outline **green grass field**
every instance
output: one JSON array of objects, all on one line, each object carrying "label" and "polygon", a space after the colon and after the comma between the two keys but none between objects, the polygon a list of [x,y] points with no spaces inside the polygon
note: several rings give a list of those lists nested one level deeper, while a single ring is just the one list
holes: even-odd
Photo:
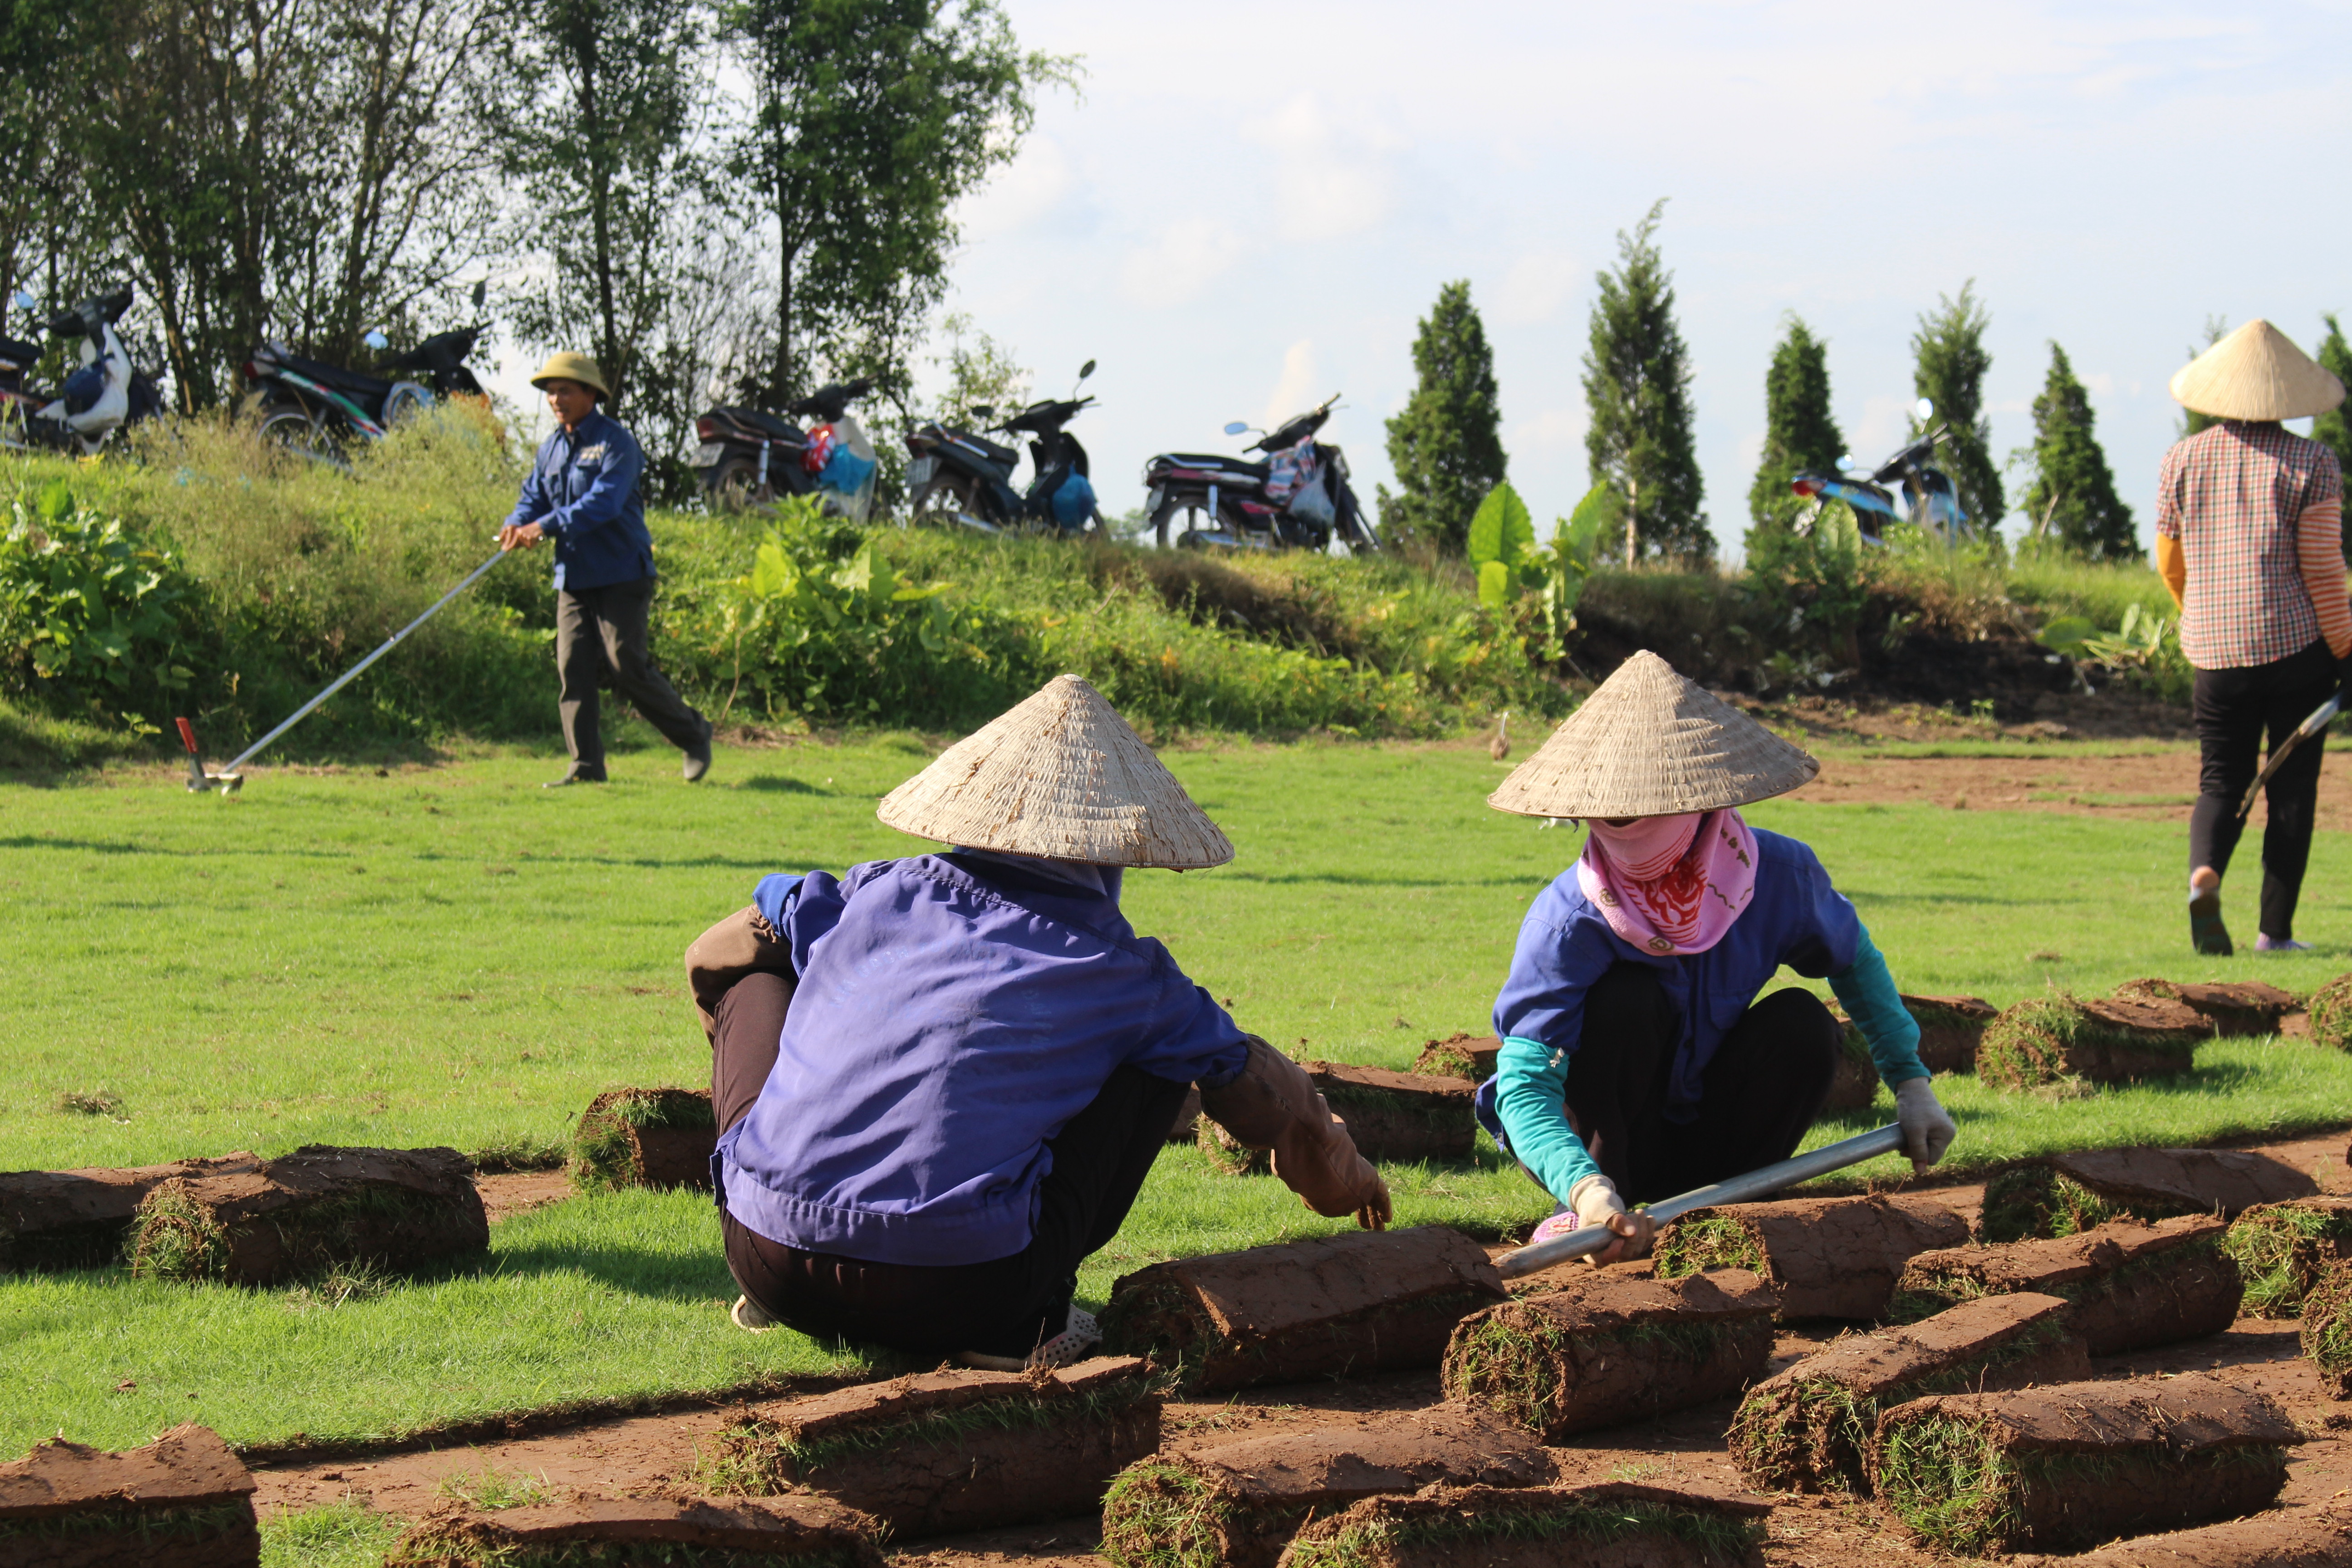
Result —
[{"label": "green grass field", "polygon": [[[684,946],[770,870],[842,866],[918,847],[874,820],[873,802],[929,755],[915,738],[888,737],[722,753],[709,783],[685,788],[666,748],[619,752],[609,789],[541,792],[560,762],[509,751],[424,769],[254,774],[238,798],[189,797],[164,771],[119,770],[66,789],[0,784],[0,1169],[119,1164],[319,1142],[549,1147],[597,1090],[615,1082],[700,1082],[709,1060],[677,963]],[[502,1222],[487,1261],[327,1308],[313,1294],[155,1285],[106,1273],[0,1280],[0,1456],[58,1432],[111,1447],[194,1418],[245,1444],[386,1435],[514,1408],[724,1386],[856,1363],[845,1348],[733,1331],[719,1310],[731,1294],[708,1198],[631,1194],[574,1202]],[[1504,770],[1474,746],[1308,744],[1171,751],[1166,759],[1239,847],[1236,862],[1214,872],[1133,876],[1125,907],[1250,1026],[1297,1054],[1402,1067],[1429,1037],[1483,1028],[1526,902],[1571,858],[1579,838],[1483,806]],[[1812,842],[1911,991],[1977,993],[2002,1005],[2053,984],[2096,993],[2129,976],[2262,977],[2305,990],[2352,966],[2352,837],[2320,835],[2298,930],[2319,949],[2308,957],[2204,962],[2186,952],[2180,832],[2168,825],[1979,811],[1767,803],[1751,818]],[[2352,1116],[2352,1058],[2291,1043],[2210,1047],[2194,1078],[2073,1101],[1993,1096],[1965,1077],[1938,1083],[1963,1128],[1954,1160],[1978,1165],[2043,1149],[2336,1125]],[[1081,1279],[1087,1299],[1143,1261],[1331,1229],[1270,1180],[1222,1178],[1183,1150],[1165,1156],[1123,1234]],[[1449,1220],[1489,1235],[1545,1213],[1546,1200],[1486,1148],[1475,1165],[1392,1171],[1403,1222]],[[114,1097],[111,1114],[66,1110],[66,1096]],[[1816,1130],[1826,1140],[1874,1122],[1867,1115]]]}]

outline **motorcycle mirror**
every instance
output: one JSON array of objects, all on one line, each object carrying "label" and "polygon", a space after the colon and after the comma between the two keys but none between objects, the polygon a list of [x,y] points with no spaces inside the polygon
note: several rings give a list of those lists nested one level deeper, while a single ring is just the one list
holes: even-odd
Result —
[{"label": "motorcycle mirror", "polygon": [[12,297],[13,301],[20,310],[34,310],[37,309],[38,303],[35,297],[26,290],[19,288]]},{"label": "motorcycle mirror", "polygon": [[1252,427],[1243,421],[1234,421],[1223,426],[1223,433],[1228,436],[1236,436],[1248,432]]},{"label": "motorcycle mirror", "polygon": [[1089,359],[1082,367],[1079,373],[1078,379],[1081,383],[1092,375],[1097,368],[1097,363],[1095,360]]},{"label": "motorcycle mirror", "polygon": [[1852,454],[1848,452],[1841,455],[1837,461],[1837,466],[1841,471],[1851,470],[1856,466],[1855,461]]},{"label": "motorcycle mirror", "polygon": [[487,290],[487,279],[477,280],[471,291],[470,298],[472,309],[478,312],[484,307]]},{"label": "motorcycle mirror", "polygon": [[363,342],[369,349],[380,352],[388,346],[389,339],[381,329],[372,329],[363,335]]},{"label": "motorcycle mirror", "polygon": [[1922,396],[1915,405],[1915,414],[1919,422],[1924,424],[1934,416],[1935,408],[1931,400]]}]

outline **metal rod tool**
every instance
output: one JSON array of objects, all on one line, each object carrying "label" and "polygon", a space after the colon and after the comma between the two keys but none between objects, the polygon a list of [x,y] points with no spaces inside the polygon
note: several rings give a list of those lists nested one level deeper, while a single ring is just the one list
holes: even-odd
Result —
[{"label": "metal rod tool", "polygon": [[2257,798],[2266,784],[2297,746],[2318,732],[2339,714],[2340,695],[2328,700],[2311,713],[2269,758],[2249,788],[2237,815],[2241,825],[2248,819]]}]

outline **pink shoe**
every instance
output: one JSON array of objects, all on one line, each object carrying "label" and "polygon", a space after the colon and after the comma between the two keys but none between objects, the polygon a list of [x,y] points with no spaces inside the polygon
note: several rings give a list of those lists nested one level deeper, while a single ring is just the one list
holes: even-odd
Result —
[{"label": "pink shoe", "polygon": [[1574,1210],[1563,1210],[1541,1221],[1533,1233],[1528,1245],[1538,1244],[1569,1235],[1580,1228],[1580,1218]]}]

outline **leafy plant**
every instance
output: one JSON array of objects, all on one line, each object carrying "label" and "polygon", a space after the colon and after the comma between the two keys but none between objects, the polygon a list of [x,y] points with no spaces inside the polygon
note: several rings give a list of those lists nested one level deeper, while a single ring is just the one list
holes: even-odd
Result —
[{"label": "leafy plant", "polygon": [[195,587],[167,548],[133,537],[120,518],[102,514],[77,499],[70,484],[60,477],[29,496],[21,487],[12,502],[8,528],[0,538],[0,690],[32,698],[54,709],[89,707],[121,715],[135,728],[152,729],[129,704],[152,707],[155,699],[184,689],[192,679],[181,616]]},{"label": "leafy plant", "polygon": [[1507,480],[1495,485],[1478,505],[1467,530],[1466,554],[1477,574],[1479,601],[1490,608],[1502,609],[1537,569],[1535,536],[1531,515],[1523,500]]},{"label": "leafy plant", "polygon": [[1538,547],[1529,510],[1507,481],[1495,485],[1475,513],[1467,533],[1467,555],[1477,575],[1479,602],[1490,610],[1504,611],[1524,594],[1535,595],[1536,657],[1550,661],[1562,656],[1566,636],[1576,627],[1575,608],[1593,571],[1600,535],[1615,511],[1615,494],[1606,484],[1593,486],[1569,518],[1557,521],[1550,544]]}]

